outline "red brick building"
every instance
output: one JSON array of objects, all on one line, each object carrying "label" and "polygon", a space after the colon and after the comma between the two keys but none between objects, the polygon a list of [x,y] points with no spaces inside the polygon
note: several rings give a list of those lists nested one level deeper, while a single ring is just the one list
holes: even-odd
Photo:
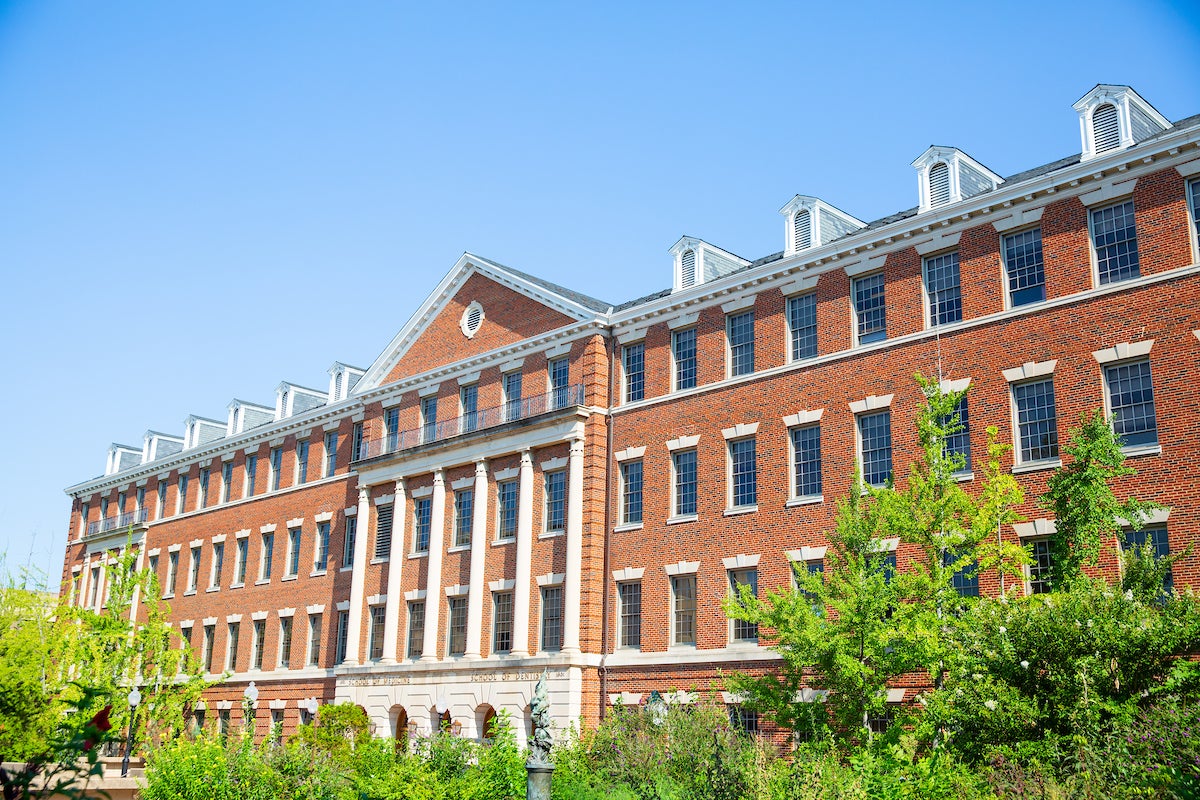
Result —
[{"label": "red brick building", "polygon": [[[728,621],[720,606],[732,585],[787,586],[797,562],[819,563],[856,461],[870,482],[882,483],[916,457],[917,371],[970,390],[964,410],[968,430],[951,444],[968,457],[982,453],[989,424],[1013,447],[1011,468],[1027,492],[1026,521],[1001,533],[1032,548],[1035,562],[1019,592],[1040,590],[1053,522],[1034,504],[1079,413],[1102,406],[1110,414],[1139,473],[1119,487],[1165,505],[1144,530],[1160,552],[1180,552],[1200,537],[1195,477],[1200,397],[1194,386],[1200,354],[1200,116],[1171,124],[1129,87],[1100,85],[1078,101],[1082,153],[1004,179],[953,147],[932,147],[916,160],[919,206],[868,224],[813,197],[799,195],[786,205],[784,251],[751,262],[690,236],[675,244],[673,288],[616,307],[469,254],[463,256],[374,363],[365,370],[335,363],[324,391],[281,382],[273,406],[233,400],[223,421],[190,416],[181,437],[148,431],[141,447],[112,446],[105,475],[67,489],[74,501],[63,581],[74,603],[102,606],[107,565],[133,525],[137,558],[157,572],[178,630],[214,675],[231,674],[206,700],[205,715],[237,722],[243,688],[253,679],[270,718],[291,729],[317,700],[359,702],[383,732],[424,731],[446,718],[474,737],[500,708],[524,719],[535,679],[546,670],[558,721],[595,720],[606,703],[639,701],[655,689],[677,702],[711,686],[722,669],[769,669],[774,657],[747,626]],[[1200,552],[1175,565],[1175,586],[1200,584]],[[997,593],[995,573],[962,580],[962,592]],[[912,555],[904,541],[887,541],[901,570]]]}]

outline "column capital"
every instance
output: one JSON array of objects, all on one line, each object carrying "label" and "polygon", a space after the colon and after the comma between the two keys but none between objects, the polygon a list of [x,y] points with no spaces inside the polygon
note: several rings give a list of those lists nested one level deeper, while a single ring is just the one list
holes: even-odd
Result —
[{"label": "column capital", "polygon": [[435,469],[433,473],[433,481],[434,485],[444,484],[444,469],[440,467]]},{"label": "column capital", "polygon": [[359,501],[362,502],[369,501],[370,487],[360,484],[359,493]]},{"label": "column capital", "polygon": [[584,449],[584,441],[582,436],[570,438],[570,451],[572,455],[578,454],[582,454]]},{"label": "column capital", "polygon": [[475,477],[477,478],[482,477],[486,479],[487,473],[487,459],[481,459],[475,463]]},{"label": "column capital", "polygon": [[522,448],[520,459],[522,466],[528,465],[532,465],[532,448],[528,447]]},{"label": "column capital", "polygon": [[395,485],[395,490],[396,494],[402,494],[406,491],[406,487],[405,478],[402,476],[396,480]]}]

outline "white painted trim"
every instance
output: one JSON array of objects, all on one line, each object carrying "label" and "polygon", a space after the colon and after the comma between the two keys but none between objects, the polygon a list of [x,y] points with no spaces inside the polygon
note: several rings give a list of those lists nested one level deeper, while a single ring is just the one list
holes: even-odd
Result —
[{"label": "white painted trim", "polygon": [[417,601],[426,599],[427,594],[427,590],[423,589],[415,589],[405,592],[404,597],[406,601]]},{"label": "white painted trim", "polygon": [[434,489],[432,485],[430,485],[411,489],[409,494],[412,499],[423,499],[429,497],[433,494]]},{"label": "white painted trim", "polygon": [[[615,453],[613,457],[615,461],[620,462],[641,458],[644,456],[646,449],[645,445],[638,447],[628,447]],[[542,468],[545,469],[545,464]]]},{"label": "white painted trim", "polygon": [[996,232],[1003,235],[1027,226],[1035,225],[1041,221],[1045,206],[1040,206],[1034,209],[1024,210],[1015,209],[1012,214],[992,221],[992,225]]},{"label": "white painted trim", "polygon": [[290,617],[294,617],[296,609],[293,607],[289,608],[285,608],[277,610],[277,616],[281,618]]},{"label": "white painted trim", "polygon": [[306,613],[310,615],[320,614],[324,613],[325,609],[325,604],[314,604],[306,606]]},{"label": "white painted trim", "polygon": [[824,408],[812,410],[800,410],[793,414],[785,416],[782,419],[784,426],[790,428],[819,422],[822,419]]},{"label": "white painted trim", "polygon": [[852,413],[857,414],[878,410],[890,407],[894,397],[894,393],[880,396],[871,395],[863,400],[851,402],[849,406]]},{"label": "white painted trim", "polygon": [[619,703],[624,706],[640,706],[643,693],[623,692],[619,693],[610,693],[608,697],[610,705],[616,705]]},{"label": "white painted trim", "polygon": [[544,352],[547,361],[549,361],[566,356],[570,353],[573,341],[568,340],[559,343],[545,349]]},{"label": "white painted trim", "polygon": [[725,314],[729,314],[746,310],[754,307],[757,297],[757,293],[755,293],[732,300],[721,305],[721,309]]},{"label": "white painted trim", "polygon": [[347,601],[340,601],[336,603],[335,607],[335,611],[340,612],[345,611],[349,611],[350,603],[347,599]]},{"label": "white painted trim", "polygon": [[431,383],[417,389],[418,397],[423,399],[437,394],[441,383]]},{"label": "white painted trim", "polygon": [[644,574],[644,568],[634,568],[628,567],[620,570],[614,570],[612,574],[614,582],[625,582],[641,580]]},{"label": "white painted trim", "polygon": [[700,314],[699,310],[686,313],[682,313],[668,319],[666,323],[669,329],[673,331],[690,327],[697,324]]},{"label": "white painted trim", "polygon": [[669,577],[673,577],[690,574],[694,574],[698,573],[701,562],[699,561],[690,562],[686,561],[680,561],[676,563],[664,565],[664,570]]},{"label": "white painted trim", "polygon": [[547,573],[536,577],[536,582],[539,587],[561,585],[565,580],[565,573]]},{"label": "white painted trim", "polygon": [[[693,448],[697,446],[700,439],[700,434],[695,435],[681,436],[667,441],[666,446],[669,451]],[[1199,339],[1200,337],[1200,332],[1196,332]]]},{"label": "white painted trim", "polygon": [[468,476],[452,481],[450,485],[453,491],[460,491],[474,487],[475,481],[474,476]]},{"label": "white painted trim", "polygon": [[454,597],[465,596],[469,594],[469,586],[457,584],[450,586],[446,586],[444,589],[446,597]]},{"label": "white painted trim", "polygon": [[209,626],[215,626],[217,622],[217,617],[213,616],[214,617],[206,617],[202,619],[202,625],[206,627]]},{"label": "white painted trim", "polygon": [[968,390],[972,382],[972,378],[954,379],[943,379],[938,385],[943,394],[963,392]]},{"label": "white painted trim", "polygon": [[803,546],[798,549],[788,550],[784,551],[788,560],[792,562],[802,562],[819,561],[824,559],[827,551],[827,546]]},{"label": "white painted trim", "polygon": [[[1172,510],[1169,506],[1165,508],[1159,508],[1142,515],[1139,527],[1143,527],[1151,525],[1161,525],[1167,523]],[[1123,527],[1133,528],[1131,521],[1122,517],[1117,517],[1118,523]]]},{"label": "white painted trim", "polygon": [[885,538],[883,539],[873,539],[868,548],[871,552],[893,552],[897,551],[900,540],[899,538]]},{"label": "white painted trim", "polygon": [[514,589],[515,585],[515,581],[512,579],[499,579],[501,580],[490,581],[488,584],[489,591],[494,592],[510,591]]},{"label": "white painted trim", "polygon": [[241,623],[243,615],[239,613],[237,614],[230,614],[226,616],[226,623]]},{"label": "white painted trim", "polygon": [[304,518],[295,518],[287,521],[286,526],[289,529],[302,527],[304,522]]},{"label": "white painted trim", "polygon": [[1003,370],[1002,374],[1008,383],[1012,383],[1053,374],[1057,363],[1057,358],[1043,362],[1027,362],[1018,367]]},{"label": "white painted trim", "polygon": [[510,468],[499,470],[494,470],[493,475],[495,481],[503,481],[510,480],[517,477],[519,473],[519,468],[517,467]]},{"label": "white painted trim", "polygon": [[278,526],[274,523],[263,524],[259,529],[261,534],[272,533],[276,531],[277,527]]},{"label": "white painted trim", "polygon": [[939,251],[952,249],[958,246],[961,238],[962,230],[937,235],[915,246],[917,253],[923,257]]},{"label": "white painted trim", "polygon": [[566,468],[567,464],[567,457],[558,457],[540,463],[541,470],[544,472],[561,470]]},{"label": "white painted trim", "polygon": [[346,517],[350,517],[357,516],[358,510],[358,506],[352,506],[343,510],[343,515]]},{"label": "white painted trim", "polygon": [[1013,529],[1019,538],[1044,537],[1054,534],[1057,530],[1056,521],[1044,518],[1038,518],[1031,521],[1013,524]]},{"label": "white painted trim", "polygon": [[202,547],[204,543],[204,539],[194,539],[189,542],[189,547],[193,549]]},{"label": "white painted trim", "polygon": [[819,275],[802,275],[792,280],[780,284],[779,288],[782,294],[786,297],[806,293],[816,288],[819,279]]},{"label": "white painted trim", "polygon": [[743,553],[736,556],[722,559],[725,570],[733,570],[757,567],[760,559],[760,554],[747,555]]},{"label": "white painted trim", "polygon": [[218,534],[211,537],[211,541],[213,544],[224,543],[227,537],[227,534],[221,533],[223,534]]},{"label": "white painted trim", "polygon": [[898,704],[903,702],[906,690],[903,688],[889,688],[887,691],[887,702],[890,704]]},{"label": "white painted trim", "polygon": [[365,601],[368,606],[381,605],[386,602],[386,594],[376,594],[367,597]]},{"label": "white painted trim", "polygon": [[759,425],[758,421],[754,423],[738,423],[733,427],[722,429],[722,434],[724,439],[729,440],[747,437],[756,435]]},{"label": "white painted trim", "polygon": [[1099,364],[1103,365],[1115,362],[1149,355],[1154,344],[1154,338],[1133,343],[1123,342],[1109,348],[1093,351],[1092,355]]}]

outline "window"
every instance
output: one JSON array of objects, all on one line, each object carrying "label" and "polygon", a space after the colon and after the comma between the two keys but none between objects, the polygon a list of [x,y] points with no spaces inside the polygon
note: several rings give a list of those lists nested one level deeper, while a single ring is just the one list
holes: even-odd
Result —
[{"label": "window", "polygon": [[478,405],[478,384],[469,384],[460,387],[460,401],[462,417],[462,432],[474,432],[479,426]]},{"label": "window", "polygon": [[422,398],[420,405],[422,428],[422,434],[421,438],[422,442],[429,442],[434,441],[437,437],[437,413],[438,399],[436,395]]},{"label": "window", "polygon": [[[979,597],[978,563],[974,562],[965,565],[954,573],[951,579],[952,586],[962,597]],[[957,554],[946,549],[943,553],[943,566],[949,567],[958,560]]]},{"label": "window", "polygon": [[696,276],[696,255],[694,250],[689,249],[682,254],[681,259],[681,279],[680,284],[681,288],[691,287],[695,284]]},{"label": "window", "polygon": [[[513,592],[495,592],[493,596],[494,613],[493,620],[493,642],[492,649],[494,653],[507,653],[511,651],[513,638]],[[454,653],[452,644],[451,652]]]},{"label": "window", "polygon": [[957,472],[962,473],[971,471],[971,460],[967,395],[963,394],[951,415],[945,419],[941,420],[941,424],[948,428],[953,427],[958,428],[955,432],[948,435],[945,442],[945,452],[948,456],[955,455],[962,457],[963,463]]},{"label": "window", "polygon": [[245,482],[244,497],[252,497],[255,493],[255,488],[257,468],[257,455],[247,455],[245,463]]},{"label": "window", "polygon": [[281,447],[271,448],[269,456],[269,491],[277,491],[280,487],[280,480],[282,461],[282,448]]},{"label": "window", "polygon": [[385,446],[385,452],[393,452],[398,449],[399,437],[399,409],[394,407],[386,410],[384,416]]},{"label": "window", "polygon": [[270,580],[273,567],[273,555],[274,533],[266,533],[262,535],[262,546],[260,570],[260,580]]},{"label": "window", "polygon": [[551,410],[563,408],[569,403],[569,361],[565,358],[548,361],[548,370],[550,386],[552,394],[551,401]]},{"label": "window", "polygon": [[697,450],[684,450],[672,453],[672,463],[674,475],[673,486],[673,515],[678,516],[692,516],[697,514]]},{"label": "window", "polygon": [[224,547],[224,542],[218,542],[213,545],[213,557],[210,576],[210,589],[214,589],[219,588],[223,569]]},{"label": "window", "polygon": [[[751,594],[757,597],[757,569],[750,569],[730,570],[729,575],[731,588],[734,595],[739,595],[743,585],[749,587]],[[757,642],[758,632],[756,623],[735,619],[732,625],[732,639],[736,642]]]},{"label": "window", "polygon": [[362,422],[353,423],[352,434],[352,447],[351,451],[353,460],[360,460],[366,456],[364,448],[364,431]]},{"label": "window", "polygon": [[317,528],[315,554],[313,568],[313,572],[323,572],[327,570],[329,548],[330,528],[330,522],[322,522],[317,524]]},{"label": "window", "polygon": [[309,441],[306,439],[296,441],[296,477],[295,481],[296,485],[304,485],[307,481],[308,464],[309,452]]},{"label": "window", "polygon": [[955,251],[923,260],[925,284],[929,307],[929,327],[953,323],[962,319],[962,308],[959,261],[959,253]]},{"label": "window", "polygon": [[1092,233],[1100,285],[1135,278],[1140,275],[1133,201],[1126,202],[1091,212]]},{"label": "window", "polygon": [[336,431],[325,432],[324,441],[324,451],[325,455],[324,462],[323,477],[328,477],[334,474],[336,469],[338,434]]},{"label": "window", "polygon": [[181,642],[180,649],[180,657],[177,666],[177,673],[182,671],[186,665],[189,655],[191,655],[193,626],[181,626],[180,631]]},{"label": "window", "polygon": [[393,508],[391,504],[376,506],[376,532],[374,554],[374,559],[381,559],[390,557],[393,520]]},{"label": "window", "polygon": [[1003,238],[1003,251],[1008,280],[1009,302],[1012,307],[1043,301],[1046,296],[1041,228],[1030,230],[1008,235]]},{"label": "window", "polygon": [[1015,385],[1013,389],[1014,400],[1016,405],[1020,463],[1033,462],[1058,458],[1058,446],[1053,379],[1038,381]]},{"label": "window", "polygon": [[231,500],[231,495],[233,467],[233,461],[227,461],[222,464],[220,495],[220,502],[224,503]]},{"label": "window", "polygon": [[787,311],[791,350],[791,361],[816,357],[817,353],[817,335],[816,296],[814,292],[800,296],[788,298]]},{"label": "window", "polygon": [[236,542],[236,559],[235,568],[234,585],[240,585],[244,584],[245,579],[248,555],[248,538],[239,538]]},{"label": "window", "polygon": [[857,340],[860,345],[881,341],[887,339],[886,318],[885,285],[883,272],[854,279],[852,283],[857,329]]},{"label": "window", "polygon": [[878,487],[886,485],[892,479],[892,452],[890,432],[890,411],[885,410],[880,412],[858,415],[858,423],[863,480],[866,484]]},{"label": "window", "polygon": [[416,659],[421,657],[423,653],[423,647],[425,620],[425,603],[421,601],[408,603],[409,619],[407,649],[407,654],[410,659]]},{"label": "window", "polygon": [[203,636],[203,661],[205,673],[213,673],[213,657],[215,633],[215,625],[205,625]]},{"label": "window", "polygon": [[[166,505],[167,484],[164,482],[159,482],[157,488],[157,499],[156,518],[162,519],[166,513]],[[107,501],[102,498],[101,519],[103,520],[105,516],[105,505]]]},{"label": "window", "polygon": [[273,709],[270,711],[271,725],[271,730],[270,734],[271,740],[275,746],[280,744],[282,740],[282,730],[284,718],[284,711],[281,709]]},{"label": "window", "polygon": [[231,709],[218,709],[218,722],[217,731],[219,736],[223,738],[227,736],[231,726]]},{"label": "window", "polygon": [[343,563],[343,567],[350,568],[353,566],[356,541],[357,516],[346,517],[344,532]]},{"label": "window", "polygon": [[697,353],[696,328],[672,332],[672,348],[674,364],[674,383],[676,391],[694,388],[697,384]]},{"label": "window", "polygon": [[291,528],[288,532],[288,550],[285,576],[290,577],[295,577],[298,573],[298,567],[300,554],[301,536],[301,528]]},{"label": "window", "polygon": [[545,532],[559,532],[565,530],[566,490],[566,472],[562,470],[545,473]]},{"label": "window", "polygon": [[641,460],[624,462],[620,464],[621,488],[621,524],[642,524],[643,514],[643,464]]},{"label": "window", "polygon": [[428,552],[430,543],[431,527],[431,514],[432,504],[430,498],[421,498],[414,501],[414,530],[413,553]]},{"label": "window", "polygon": [[1120,144],[1120,126],[1117,108],[1112,103],[1106,103],[1097,107],[1093,112],[1092,117],[1094,152],[1098,154],[1118,148]]},{"label": "window", "polygon": [[158,577],[159,558],[156,554],[149,557],[148,566],[148,572],[156,578]]},{"label": "window", "polygon": [[455,492],[454,507],[455,516],[454,527],[454,547],[470,547],[473,529],[474,491],[470,489],[464,489]]},{"label": "window", "polygon": [[206,467],[199,468],[197,509],[202,509],[207,506],[210,480],[210,469]]},{"label": "window", "polygon": [[[168,574],[166,587],[167,589],[166,596],[174,596],[176,591],[179,559],[179,551],[171,551],[168,555]],[[94,605],[95,601],[95,594],[97,582],[98,570],[94,570],[92,582],[92,601],[88,605]]]},{"label": "window", "polygon": [[1123,446],[1151,445],[1157,443],[1156,419],[1149,360],[1106,366],[1105,372],[1112,423],[1115,432],[1120,438]]},{"label": "window", "polygon": [[1190,181],[1189,188],[1190,205],[1194,224],[1199,238],[1200,236],[1200,179]]},{"label": "window", "polygon": [[793,497],[798,498],[818,497],[822,495],[822,473],[820,425],[810,425],[791,429],[790,433],[793,461]]},{"label": "window", "polygon": [[197,590],[198,582],[198,578],[200,570],[201,547],[193,547],[190,551],[190,562],[187,592],[192,593]]},{"label": "window", "polygon": [[1032,561],[1027,567],[1029,579],[1029,594],[1050,593],[1051,555],[1050,543],[1048,539],[1040,539],[1030,543]]},{"label": "window", "polygon": [[279,655],[278,667],[282,669],[289,669],[291,662],[291,651],[293,624],[293,618],[289,616],[280,618],[280,632]]},{"label": "window", "polygon": [[754,736],[759,733],[759,716],[757,711],[749,709],[739,704],[729,704],[728,709],[731,728],[743,734]]},{"label": "window", "polygon": [[349,615],[349,611],[337,611],[337,633],[335,647],[335,663],[340,664],[346,661],[347,653]]},{"label": "window", "polygon": [[793,220],[793,246],[794,250],[798,251],[806,249],[812,245],[812,225],[811,214],[808,209],[800,209],[795,214]]},{"label": "window", "polygon": [[[136,488],[135,499],[135,510],[138,519],[144,521],[145,501],[145,497],[146,491],[144,486]],[[83,519],[86,520],[88,508],[86,502],[83,506]]]},{"label": "window", "polygon": [[620,622],[619,626],[620,646],[627,648],[641,648],[641,584],[637,582],[617,584],[618,592]]},{"label": "window", "polygon": [[644,399],[645,378],[644,343],[640,342],[624,346],[622,353],[625,385],[625,402],[632,402]]},{"label": "window", "polygon": [[726,328],[729,353],[729,376],[734,377],[753,373],[755,368],[754,343],[754,314],[752,310],[738,314],[731,315],[726,318]]},{"label": "window", "polygon": [[522,382],[522,373],[518,371],[503,374],[503,389],[505,413],[504,417],[507,422],[521,418]]},{"label": "window", "polygon": [[930,167],[928,174],[930,202],[930,207],[936,207],[947,204],[951,199],[950,176],[950,167],[944,162],[938,162]]},{"label": "window", "polygon": [[543,587],[541,591],[542,606],[541,649],[545,651],[557,651],[561,649],[562,643],[563,621],[563,590],[561,585]]},{"label": "window", "polygon": [[730,491],[729,504],[731,508],[751,507],[757,505],[757,482],[756,441],[753,437],[730,441],[729,446],[730,472]]},{"label": "window", "polygon": [[697,609],[696,586],[696,574],[672,576],[671,583],[673,606],[672,644],[694,646],[696,642],[696,613]]},{"label": "window", "polygon": [[265,620],[260,619],[252,621],[252,659],[251,668],[257,670],[262,670],[265,644]]},{"label": "window", "polygon": [[[1122,551],[1127,551],[1133,548],[1141,549],[1148,545],[1156,559],[1162,559],[1170,556],[1167,528],[1163,526],[1144,527],[1138,531],[1128,530],[1122,531],[1120,541]],[[1173,575],[1169,570],[1164,576],[1163,589],[1169,593],[1173,587]]]},{"label": "window", "polygon": [[[90,589],[87,607],[94,609],[98,598],[100,567],[96,566],[91,569],[90,582]],[[177,563],[177,553],[170,554],[174,556]]]},{"label": "window", "polygon": [[375,661],[381,659],[383,654],[383,642],[386,618],[384,605],[376,605],[369,608],[370,620],[369,643],[369,659]]},{"label": "window", "polygon": [[518,485],[516,481],[509,480],[497,482],[498,504],[498,539],[506,540],[515,538],[517,527],[518,495]]},{"label": "window", "polygon": [[[178,479],[178,485],[176,514],[181,514],[185,512],[186,508],[188,490],[189,476],[185,474],[181,474]],[[120,513],[121,509],[117,511]]]},{"label": "window", "polygon": [[[468,600],[466,596],[449,597],[448,638],[448,653],[452,656],[459,656],[464,654],[466,649],[466,636]],[[511,648],[511,595],[510,598],[510,615],[509,620],[510,630],[509,644]]]},{"label": "window", "polygon": [[319,666],[322,627],[322,617],[317,615],[311,615],[309,620],[307,666]]},{"label": "window", "polygon": [[228,641],[226,663],[226,669],[232,672],[236,672],[240,634],[240,622],[228,623]]}]

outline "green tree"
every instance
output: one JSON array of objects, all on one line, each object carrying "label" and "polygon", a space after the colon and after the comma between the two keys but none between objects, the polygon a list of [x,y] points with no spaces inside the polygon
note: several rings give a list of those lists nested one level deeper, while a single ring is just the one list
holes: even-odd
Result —
[{"label": "green tree", "polygon": [[1119,478],[1136,474],[1135,470],[1125,465],[1120,441],[1101,411],[1081,414],[1081,426],[1072,430],[1069,443],[1064,449],[1070,460],[1054,472],[1048,482],[1047,491],[1040,499],[1041,504],[1055,515],[1056,531],[1051,537],[1050,585],[1055,588],[1063,587],[1083,576],[1083,566],[1094,566],[1097,562],[1105,538],[1116,544],[1115,535],[1125,523],[1139,530],[1146,514],[1160,507],[1157,503],[1141,501],[1131,497],[1118,501],[1110,483]]}]

